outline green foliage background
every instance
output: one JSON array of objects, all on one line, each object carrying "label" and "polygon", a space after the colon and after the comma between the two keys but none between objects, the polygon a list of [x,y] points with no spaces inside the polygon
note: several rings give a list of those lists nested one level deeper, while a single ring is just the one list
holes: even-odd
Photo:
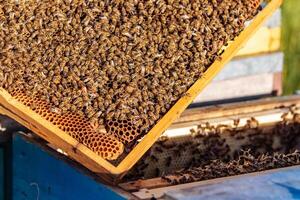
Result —
[{"label": "green foliage background", "polygon": [[284,0],[282,11],[282,15],[283,19],[282,24],[282,48],[285,54],[284,67],[284,94],[293,94],[296,90],[300,90],[300,0]]}]

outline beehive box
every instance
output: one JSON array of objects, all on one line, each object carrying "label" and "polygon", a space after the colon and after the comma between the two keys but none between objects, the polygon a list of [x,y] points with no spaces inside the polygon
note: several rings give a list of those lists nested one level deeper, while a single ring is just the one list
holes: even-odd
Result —
[{"label": "beehive box", "polygon": [[[240,35],[231,42],[220,57],[208,68],[200,79],[196,81],[156,124],[120,162],[113,164],[107,160],[115,160],[123,151],[124,145],[113,137],[107,134],[99,134],[98,130],[87,120],[73,114],[62,114],[49,112],[49,105],[42,100],[37,98],[33,98],[17,90],[9,93],[3,89],[0,90],[1,113],[9,116],[32,130],[38,135],[50,143],[55,147],[63,150],[66,154],[80,163],[95,173],[100,175],[104,178],[111,180],[112,177],[120,176],[127,172],[153,144],[158,138],[168,127],[183,111],[222,68],[238,51],[241,47],[255,32],[263,23],[281,4],[282,0],[272,0],[265,6]],[[126,139],[128,130],[124,130],[132,125],[130,121],[124,121],[118,125],[124,132],[125,139]],[[139,129],[133,128],[133,133],[139,133]],[[114,125],[115,121],[111,121],[108,125]],[[83,141],[81,144],[78,140]]]},{"label": "beehive box", "polygon": [[[140,161],[136,164],[119,185],[123,189],[130,191],[139,198],[144,199],[148,199],[152,197],[159,198],[165,198],[164,194],[168,192],[174,191],[198,185],[209,185],[208,180],[213,181],[221,180],[225,177],[228,179],[234,178],[237,174],[249,174],[254,172],[258,174],[265,173],[272,169],[299,165],[300,161],[299,156],[299,133],[299,96],[267,98],[258,100],[198,108],[187,109],[182,116],[165,132],[164,137],[157,141]],[[290,160],[286,163],[279,160],[291,155],[295,155],[295,159]],[[247,161],[243,162],[241,158],[246,158]],[[201,142],[195,145],[199,139]],[[262,161],[268,161],[262,164]]]}]

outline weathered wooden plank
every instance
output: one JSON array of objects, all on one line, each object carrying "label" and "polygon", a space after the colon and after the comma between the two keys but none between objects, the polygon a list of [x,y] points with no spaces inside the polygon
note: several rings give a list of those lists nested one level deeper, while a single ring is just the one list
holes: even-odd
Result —
[{"label": "weathered wooden plank", "polygon": [[[229,177],[191,183],[173,186],[150,189],[144,189],[132,193],[140,199],[148,199],[152,197],[170,199],[180,199],[177,195],[183,194],[187,197],[196,193],[202,196],[193,196],[193,199],[214,199],[218,199],[217,196],[220,195],[221,199],[231,199],[240,195],[244,197],[244,192],[250,194],[249,199],[265,199],[276,200],[274,199],[294,200],[299,199],[300,195],[299,188],[298,174],[300,173],[300,167],[297,166],[270,170]],[[225,188],[230,190],[230,196],[221,196],[228,193],[219,191]],[[273,191],[277,189],[279,191],[270,196],[269,190]],[[188,190],[195,189],[196,191],[192,192]],[[182,191],[189,191],[188,194]],[[213,187],[213,191],[208,189]],[[171,194],[176,194],[176,196],[172,196]],[[284,198],[279,198],[283,195]],[[236,198],[239,199],[246,199],[244,198]],[[244,189],[237,189],[242,187]],[[281,186],[282,188],[278,187],[276,186]],[[257,191],[254,194],[253,191]],[[242,192],[237,192],[238,190]]]},{"label": "weathered wooden plank", "polygon": [[298,178],[300,174],[300,167],[288,168],[266,173],[257,173],[242,177],[237,177],[233,179],[225,179],[218,182],[213,183],[204,185],[196,185],[191,187],[176,189],[166,192],[164,198],[168,199],[185,200],[191,200],[196,199],[200,200],[213,199],[217,200],[226,199],[232,199],[234,196],[234,199],[255,199],[276,200],[280,199],[289,200],[295,200],[300,198],[300,186]]},{"label": "weathered wooden plank", "polygon": [[275,97],[249,101],[240,102],[236,103],[224,104],[211,106],[194,108],[188,109],[184,112],[182,114],[179,119],[174,122],[170,128],[171,129],[193,121],[209,120],[210,119],[222,117],[226,117],[234,115],[240,115],[250,113],[260,112],[270,110],[281,107],[288,107],[292,105],[300,105],[300,95],[295,95],[293,96]]},{"label": "weathered wooden plank", "polygon": [[281,72],[283,71],[283,64],[284,56],[282,52],[278,52],[269,54],[262,55],[258,55],[256,56],[237,59],[234,59],[227,64],[224,68],[213,80],[215,83],[215,81],[219,81],[236,78],[244,76],[248,76],[260,74],[268,74],[272,73]]},{"label": "weathered wooden plank", "polygon": [[161,178],[155,178],[146,180],[142,180],[119,184],[123,188],[131,192],[136,196],[141,199],[145,199],[153,197],[160,198],[166,194],[175,191],[183,190],[196,187],[204,187],[212,185],[215,185],[229,181],[247,180],[247,178],[255,177],[259,177],[270,174],[275,174],[284,172],[289,171],[300,170],[300,166],[294,166],[278,169],[273,169],[259,172],[255,172],[246,174],[238,175],[227,177],[219,178],[208,180],[189,183],[177,185],[171,185],[165,180]]},{"label": "weathered wooden plank", "polygon": [[279,27],[282,25],[282,9],[280,8],[281,9],[276,10],[272,15],[266,22],[264,25],[265,26],[270,28],[274,28]]},{"label": "weathered wooden plank", "polygon": [[254,75],[242,77],[226,80],[213,82],[204,89],[199,96],[198,95],[192,103],[201,103],[213,101],[217,101],[242,97],[262,95],[271,94],[273,90],[274,74],[257,74],[259,75]]}]

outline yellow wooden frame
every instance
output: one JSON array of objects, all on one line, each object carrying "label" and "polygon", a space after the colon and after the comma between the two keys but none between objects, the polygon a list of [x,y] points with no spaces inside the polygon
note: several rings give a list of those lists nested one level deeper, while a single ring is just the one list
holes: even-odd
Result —
[{"label": "yellow wooden frame", "polygon": [[6,91],[0,87],[0,112],[14,119],[25,126],[50,143],[66,152],[69,156],[79,162],[93,172],[101,176],[102,178],[111,182],[113,178],[120,177],[128,171],[144,154],[154,143],[166,129],[170,126],[173,121],[177,119],[186,108],[208,83],[214,78],[227,62],[238,52],[240,48],[256,31],[265,21],[281,4],[283,0],[272,0],[255,18],[245,30],[227,47],[220,60],[216,60],[209,68],[199,80],[197,80],[181,99],[179,99],[176,103],[157,123],[122,161],[119,165],[115,166],[106,160],[102,158],[85,146],[77,141],[69,135],[43,118],[28,107],[19,102],[15,99]]}]

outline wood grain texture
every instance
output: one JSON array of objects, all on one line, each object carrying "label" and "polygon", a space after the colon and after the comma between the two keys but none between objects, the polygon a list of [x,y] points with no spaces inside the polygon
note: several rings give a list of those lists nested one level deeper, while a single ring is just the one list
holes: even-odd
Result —
[{"label": "wood grain texture", "polygon": [[[173,186],[150,189],[139,190],[139,191],[132,193],[136,196],[141,199],[149,199],[152,197],[158,198],[158,199],[163,197],[166,193],[170,199],[174,199],[171,194],[175,194],[177,190],[178,191],[192,188],[197,187],[197,192],[201,191],[201,194],[203,194],[204,198],[194,196],[192,199],[232,199],[233,196],[238,196],[238,199],[244,199],[246,195],[241,195],[241,194],[250,192],[248,199],[265,199],[276,200],[283,196],[282,199],[293,200],[299,199],[300,194],[298,189],[299,184],[298,177],[296,174],[300,173],[300,166],[293,166],[279,169],[275,169],[241,175],[234,176],[230,177],[219,178],[211,180],[197,182]],[[222,191],[226,187],[231,189],[230,198],[229,196],[225,197],[226,192]],[[294,186],[289,188],[281,188],[275,183],[281,183],[288,186]],[[213,193],[208,192],[210,187],[215,187],[217,192]],[[143,184],[151,184],[151,182],[155,181],[159,184],[158,179],[150,182]],[[193,192],[189,192],[189,194],[193,195]],[[289,190],[293,188],[295,189],[293,191]],[[185,192],[186,197],[189,196]],[[278,191],[274,193],[275,189]],[[188,199],[187,197],[182,199]],[[254,189],[256,192],[253,193]]]},{"label": "wood grain texture", "polygon": [[190,123],[194,121],[201,121],[208,120],[221,117],[228,117],[234,115],[242,115],[251,113],[262,112],[273,109],[281,107],[289,107],[293,105],[300,105],[300,95],[295,95],[293,96],[275,97],[243,102],[227,104],[212,106],[196,108],[188,109],[184,112],[182,114],[179,119],[175,120],[175,122],[168,128],[170,129],[179,127],[184,126],[184,124]]},{"label": "wood grain texture", "polygon": [[228,99],[232,99],[242,97],[270,94],[273,92],[274,78],[274,74],[272,73],[270,74],[260,74],[254,75],[235,78],[221,81],[217,81],[213,82],[204,89],[200,95],[196,97],[193,103],[201,103],[213,101],[219,101]]},{"label": "wood grain texture", "polygon": [[[277,52],[268,54],[261,55],[257,55],[257,56],[234,59],[228,63],[218,75],[214,78],[213,82],[218,81],[237,78],[245,76],[248,76],[262,74],[269,74],[283,71],[283,67],[284,55],[282,52]],[[231,88],[234,89],[236,88]]]}]

